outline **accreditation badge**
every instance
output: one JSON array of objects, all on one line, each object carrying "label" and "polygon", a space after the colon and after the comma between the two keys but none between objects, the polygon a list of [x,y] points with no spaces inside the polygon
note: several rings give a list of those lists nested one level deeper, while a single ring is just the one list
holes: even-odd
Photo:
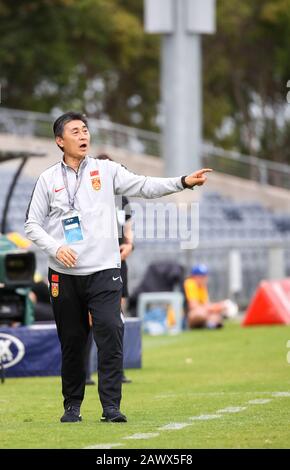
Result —
[{"label": "accreditation badge", "polygon": [[97,191],[101,189],[101,182],[98,169],[90,172],[90,176],[91,182],[93,189]]},{"label": "accreditation badge", "polygon": [[66,217],[62,218],[62,223],[64,234],[65,240],[67,244],[70,244],[83,240],[83,234],[80,219],[80,215],[76,213],[72,213],[70,217]]}]

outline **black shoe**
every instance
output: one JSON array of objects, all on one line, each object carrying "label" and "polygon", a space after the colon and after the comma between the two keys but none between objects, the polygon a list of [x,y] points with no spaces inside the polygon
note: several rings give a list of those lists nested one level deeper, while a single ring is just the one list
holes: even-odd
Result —
[{"label": "black shoe", "polygon": [[111,407],[113,408],[106,408],[104,411],[102,415],[101,422],[127,422],[127,419],[125,415],[121,413],[119,409],[117,408]]},{"label": "black shoe", "polygon": [[87,385],[96,385],[96,382],[95,381],[91,379],[87,379],[85,383]]},{"label": "black shoe", "polygon": [[80,414],[80,407],[76,405],[69,405],[65,408],[65,412],[64,414],[60,419],[61,422],[63,423],[67,423],[78,422],[82,421],[82,418]]},{"label": "black shoe", "polygon": [[122,383],[132,383],[132,380],[128,378],[124,375],[122,377]]}]

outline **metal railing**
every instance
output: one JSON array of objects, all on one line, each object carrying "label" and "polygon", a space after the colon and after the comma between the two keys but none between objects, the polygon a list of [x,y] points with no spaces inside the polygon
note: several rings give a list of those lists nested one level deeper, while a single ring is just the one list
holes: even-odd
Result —
[{"label": "metal railing", "polygon": [[[125,149],[138,154],[158,156],[160,152],[160,136],[156,133],[140,129],[114,123],[106,120],[90,118],[89,121],[92,143],[99,145],[109,145]],[[0,133],[8,133],[10,134],[32,136],[43,138],[52,138],[52,123],[58,116],[35,112],[16,110],[0,107]]]},{"label": "metal railing", "polygon": [[203,145],[203,160],[205,165],[213,168],[217,171],[246,179],[255,181],[263,185],[268,184],[275,186],[281,187],[286,189],[290,189],[290,165],[273,162],[252,156],[244,155],[236,151],[228,151],[214,146],[211,144],[207,143]]},{"label": "metal railing", "polygon": [[[228,151],[217,147],[209,143],[204,143],[202,148],[203,164],[223,173],[255,181],[261,184],[268,184],[286,189],[290,189],[290,165],[277,163],[251,156],[244,155],[234,151]],[[93,143],[99,145],[109,145],[127,150],[136,154],[160,156],[161,152],[161,138],[160,134],[114,123],[107,120],[90,118],[90,129]],[[0,107],[0,133],[7,133],[19,135],[52,138],[52,123],[57,116],[42,113],[9,109]]]}]

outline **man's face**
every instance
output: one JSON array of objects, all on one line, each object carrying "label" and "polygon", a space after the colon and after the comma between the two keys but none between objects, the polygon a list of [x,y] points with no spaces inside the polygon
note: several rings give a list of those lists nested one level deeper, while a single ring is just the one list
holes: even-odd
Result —
[{"label": "man's face", "polygon": [[83,121],[79,120],[74,120],[69,122],[64,125],[64,129],[62,137],[56,137],[56,143],[63,148],[65,154],[75,158],[83,158],[87,154],[89,146],[90,140],[90,136],[89,131],[87,127]]}]

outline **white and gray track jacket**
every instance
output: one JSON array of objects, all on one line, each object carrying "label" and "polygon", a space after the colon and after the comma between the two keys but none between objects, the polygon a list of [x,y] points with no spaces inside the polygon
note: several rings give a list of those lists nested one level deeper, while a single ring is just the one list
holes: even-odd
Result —
[{"label": "white and gray track jacket", "polygon": [[[88,275],[101,270],[120,267],[120,259],[115,204],[115,195],[138,196],[145,198],[156,198],[183,190],[184,188],[180,177],[168,178],[148,177],[134,174],[121,165],[109,160],[100,160],[88,156],[81,162],[78,173],[61,161],[44,171],[40,176],[36,184],[27,210],[25,226],[26,236],[49,255],[49,266],[53,269],[64,274],[81,275]],[[75,268],[67,268],[56,259],[56,253],[59,247],[66,244],[63,230],[62,219],[70,214],[69,200],[63,176],[63,165],[65,169],[69,189],[72,194],[77,185],[77,179],[81,177],[79,188],[75,196],[75,209],[79,213],[83,235],[83,239],[70,245],[73,250],[77,252],[78,256]]]}]

